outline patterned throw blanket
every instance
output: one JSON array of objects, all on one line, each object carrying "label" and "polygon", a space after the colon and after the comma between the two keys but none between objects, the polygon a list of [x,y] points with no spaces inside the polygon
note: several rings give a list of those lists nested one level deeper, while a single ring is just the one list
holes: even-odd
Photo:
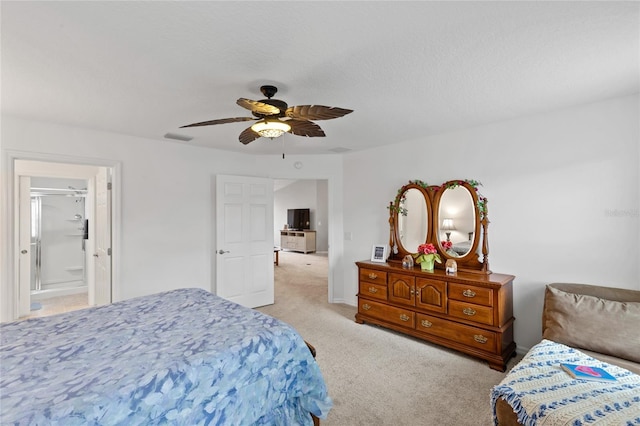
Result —
[{"label": "patterned throw blanket", "polygon": [[[640,425],[640,376],[622,368],[602,362],[570,347],[547,340],[538,343],[528,353],[491,392],[491,402],[493,409],[494,424],[498,425],[496,414],[496,401],[500,398],[505,399],[514,410],[520,423],[526,426],[570,425],[574,426],[591,425]],[[582,364],[603,368],[616,377],[617,381],[611,383],[573,379],[560,368],[560,363]]]}]

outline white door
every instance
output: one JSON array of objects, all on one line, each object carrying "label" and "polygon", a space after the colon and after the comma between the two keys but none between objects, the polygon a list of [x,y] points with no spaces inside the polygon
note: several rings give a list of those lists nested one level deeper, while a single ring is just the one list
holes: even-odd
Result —
[{"label": "white door", "polygon": [[18,292],[18,316],[22,317],[30,314],[31,270],[31,261],[32,251],[36,250],[35,246],[31,247],[31,210],[30,177],[26,176],[20,176],[18,180],[19,184],[18,199],[19,235],[19,253],[18,257],[19,261],[18,270],[19,281]]},{"label": "white door", "polygon": [[[93,234],[95,237],[95,250],[94,254],[95,264],[95,286],[94,301],[95,305],[104,305],[112,302],[111,292],[111,193],[107,168],[100,167],[95,179],[95,230]],[[92,224],[89,224],[90,234]]]},{"label": "white door", "polygon": [[251,308],[274,303],[273,224],[273,183],[272,179],[251,177],[216,175],[216,244],[215,248],[216,264],[216,295]]}]

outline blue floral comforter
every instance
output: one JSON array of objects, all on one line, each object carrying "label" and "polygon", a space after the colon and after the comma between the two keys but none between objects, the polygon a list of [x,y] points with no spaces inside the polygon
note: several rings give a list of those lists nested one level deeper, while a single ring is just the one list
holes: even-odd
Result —
[{"label": "blue floral comforter", "polygon": [[274,318],[228,301],[201,289],[181,289],[75,312],[0,325],[0,424],[5,425],[147,425],[151,424],[192,425],[312,425],[311,413],[324,419],[332,404],[319,368],[301,337],[292,327]]}]

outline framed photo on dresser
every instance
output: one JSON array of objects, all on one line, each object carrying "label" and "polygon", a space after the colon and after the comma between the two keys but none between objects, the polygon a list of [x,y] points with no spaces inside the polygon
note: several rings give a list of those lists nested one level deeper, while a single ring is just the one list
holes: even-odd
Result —
[{"label": "framed photo on dresser", "polygon": [[387,245],[381,244],[373,245],[371,257],[371,261],[385,263],[387,259],[388,255],[388,249]]}]

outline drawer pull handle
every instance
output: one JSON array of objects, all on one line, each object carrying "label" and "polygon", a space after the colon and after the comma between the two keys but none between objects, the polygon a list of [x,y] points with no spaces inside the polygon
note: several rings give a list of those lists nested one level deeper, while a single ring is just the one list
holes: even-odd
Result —
[{"label": "drawer pull handle", "polygon": [[462,292],[463,296],[470,298],[472,298],[476,296],[476,293],[473,291],[469,289],[467,289]]},{"label": "drawer pull handle", "polygon": [[378,289],[374,287],[369,287],[368,291],[371,293],[377,293]]},{"label": "drawer pull handle", "polygon": [[464,314],[470,316],[474,316],[476,314],[476,310],[475,310],[471,308],[464,308],[463,311]]},{"label": "drawer pull handle", "polygon": [[368,278],[374,280],[375,278],[376,280],[378,276],[374,273],[370,273],[368,276]]},{"label": "drawer pull handle", "polygon": [[365,303],[365,305],[364,303],[362,307],[363,309],[363,310],[367,311],[371,309],[371,305]]},{"label": "drawer pull handle", "polygon": [[406,322],[410,320],[410,317],[404,314],[401,314],[399,318],[403,321]]},{"label": "drawer pull handle", "polygon": [[425,320],[422,320],[421,323],[422,326],[426,328],[428,328],[432,327],[433,324],[429,321]]},{"label": "drawer pull handle", "polygon": [[474,335],[474,340],[479,343],[484,344],[486,343],[488,339],[485,336],[481,335]]}]

